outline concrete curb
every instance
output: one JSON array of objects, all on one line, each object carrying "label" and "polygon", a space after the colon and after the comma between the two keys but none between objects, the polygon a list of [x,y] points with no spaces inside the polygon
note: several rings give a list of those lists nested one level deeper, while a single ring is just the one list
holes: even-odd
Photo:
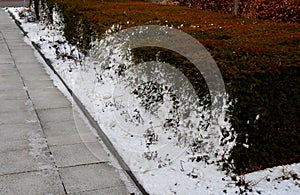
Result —
[{"label": "concrete curb", "polygon": [[[142,185],[141,185],[128,166],[117,151],[109,139],[102,130],[98,124],[86,109],[82,103],[65,82],[57,72],[54,68],[50,60],[44,56],[44,55],[41,51],[39,46],[36,43],[32,42],[31,43],[35,49],[41,56],[48,66],[53,72],[60,80],[73,98],[73,99],[79,108],[88,120],[90,124],[97,132],[105,145],[112,154],[117,160],[121,167],[126,173],[132,181],[141,192],[142,194],[147,195],[149,195],[148,194]],[[22,32],[23,32],[24,36],[28,37],[27,32],[22,28],[21,23],[17,20],[16,19],[10,11],[8,12]]]}]

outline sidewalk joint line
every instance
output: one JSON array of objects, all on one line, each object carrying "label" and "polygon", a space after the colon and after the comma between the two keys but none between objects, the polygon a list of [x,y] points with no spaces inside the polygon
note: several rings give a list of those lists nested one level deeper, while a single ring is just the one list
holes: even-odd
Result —
[{"label": "sidewalk joint line", "polygon": [[[48,169],[33,169],[35,170],[25,171],[14,172],[8,173],[0,174],[0,177],[4,176],[13,175],[21,174],[28,173],[39,173],[46,170],[50,170]],[[55,171],[57,171],[56,169]]]},{"label": "sidewalk joint line", "polygon": [[58,166],[58,169],[65,168],[70,168],[74,167],[87,166],[91,165],[104,164],[108,164],[111,162],[109,161],[105,161],[101,162],[97,162],[85,163],[73,165],[62,166]]}]

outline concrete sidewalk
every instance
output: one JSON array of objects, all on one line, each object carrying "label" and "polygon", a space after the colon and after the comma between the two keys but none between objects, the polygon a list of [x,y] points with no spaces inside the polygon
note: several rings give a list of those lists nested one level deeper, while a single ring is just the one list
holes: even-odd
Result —
[{"label": "concrete sidewalk", "polygon": [[24,6],[28,6],[29,2],[29,0],[0,0],[0,7],[15,7]]},{"label": "concrete sidewalk", "polygon": [[108,164],[108,158],[107,154],[81,118],[77,112],[73,113],[72,105],[60,91],[54,86],[52,81],[34,55],[33,49],[25,43],[20,30],[4,10],[0,9],[0,194],[80,194],[129,194],[117,170]]}]

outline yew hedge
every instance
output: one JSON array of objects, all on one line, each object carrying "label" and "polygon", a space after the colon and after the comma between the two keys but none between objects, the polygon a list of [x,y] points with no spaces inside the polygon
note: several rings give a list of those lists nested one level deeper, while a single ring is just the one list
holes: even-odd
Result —
[{"label": "yew hedge", "polygon": [[[230,112],[232,126],[238,134],[237,143],[232,151],[231,156],[224,165],[224,169],[229,168],[238,173],[248,172],[264,168],[288,163],[299,162],[300,158],[299,130],[300,126],[300,35],[300,25],[289,17],[280,20],[276,23],[272,21],[243,17],[236,18],[229,14],[220,13],[178,6],[172,6],[160,5],[147,2],[133,1],[63,0],[42,0],[44,6],[48,9],[47,16],[51,18],[52,8],[58,9],[64,19],[64,33],[68,40],[86,52],[89,48],[89,44],[93,37],[102,38],[104,32],[114,24],[121,24],[123,29],[134,26],[147,24],[168,25],[178,26],[183,25],[180,29],[196,38],[209,50],[216,61],[223,75],[227,90],[234,104]],[[146,59],[154,53],[153,48],[145,48],[139,51],[133,51],[136,57]],[[172,61],[174,53],[167,51],[162,51],[161,58],[165,61]],[[180,67],[186,70],[186,74],[192,80],[196,80],[192,73],[192,66]],[[274,14],[267,9],[260,11],[268,14]],[[171,63],[177,64],[183,60],[176,60]],[[249,147],[243,145],[247,139]]]},{"label": "yew hedge", "polygon": [[[279,22],[300,22],[300,0],[238,0],[238,16],[253,18],[265,19],[274,21]],[[185,6],[194,7],[205,10],[211,10],[219,12],[228,13],[233,13],[234,1],[232,0],[179,0],[180,4]]]}]

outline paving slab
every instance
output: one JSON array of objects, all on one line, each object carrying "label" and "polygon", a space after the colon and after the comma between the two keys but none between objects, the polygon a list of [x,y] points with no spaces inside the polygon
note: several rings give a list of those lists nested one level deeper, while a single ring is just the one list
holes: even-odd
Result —
[{"label": "paving slab", "polygon": [[83,143],[82,137],[87,137],[83,139],[90,139],[90,141],[95,141],[95,139],[90,137],[90,135],[86,135],[72,134],[71,135],[65,136],[55,136],[47,137],[48,145],[51,146],[57,146],[69,144]]},{"label": "paving slab", "polygon": [[41,121],[44,123],[51,122],[68,121],[75,119],[74,118],[74,114],[73,109],[69,109],[68,107],[64,107],[62,108],[41,109],[37,109],[37,112],[39,116]]},{"label": "paving slab", "polygon": [[[23,45],[25,45],[24,38],[22,31],[15,25],[16,26],[11,26],[11,24],[9,23],[5,24],[4,23],[4,27],[1,30],[1,31],[4,36],[6,42],[8,43],[19,43]],[[13,22],[12,20],[11,22]],[[7,44],[9,45],[11,44]]]},{"label": "paving slab", "polygon": [[9,52],[7,48],[6,49],[4,41],[1,41],[0,39],[0,53],[4,54],[5,53],[9,54]]},{"label": "paving slab", "polygon": [[111,187],[94,190],[81,192],[74,193],[71,193],[71,195],[129,195],[132,193],[129,193],[124,185],[121,186]]},{"label": "paving slab", "polygon": [[45,88],[47,89],[52,88],[56,88],[53,85],[53,81],[51,80],[37,80],[39,81],[33,80],[24,80],[25,84],[29,90],[32,89],[36,89]]},{"label": "paving slab", "polygon": [[40,128],[26,133],[26,138],[29,142],[29,147],[24,149],[12,150],[0,151],[0,175],[34,171],[43,170],[50,167],[55,168],[54,162],[50,154],[51,154],[49,148],[47,147],[47,143],[45,138],[43,135],[42,129]]},{"label": "paving slab", "polygon": [[[44,72],[45,73],[37,74],[31,74],[31,75],[29,74],[25,75],[23,74],[22,76],[24,81],[34,81],[39,82],[39,80],[47,80],[49,79],[49,75],[48,75]],[[20,68],[19,71],[21,71]]]},{"label": "paving slab", "polygon": [[[9,63],[0,61],[0,66],[7,66],[7,65],[11,66],[16,67],[14,63],[15,62],[7,62]],[[1,44],[0,46],[1,48]]]},{"label": "paving slab", "polygon": [[12,58],[5,53],[1,53],[3,54],[0,53],[0,57],[2,63],[13,63],[14,62]]},{"label": "paving slab", "polygon": [[0,112],[9,112],[22,111],[27,111],[29,110],[31,105],[30,106],[30,101],[20,99],[22,100],[2,100],[0,103]]},{"label": "paving slab", "polygon": [[[9,33],[14,33],[17,32],[15,31],[20,32],[18,28],[19,27],[15,27],[11,26],[10,21],[8,22],[2,22],[1,25],[2,29],[1,30],[3,34],[7,35]],[[2,16],[5,17],[7,16]]]},{"label": "paving slab", "polygon": [[12,69],[16,69],[17,70],[15,65],[13,64],[15,63],[1,63],[0,61],[0,69],[2,72],[2,69],[10,69],[8,68]]},{"label": "paving slab", "polygon": [[46,70],[44,70],[40,67],[26,68],[22,69],[22,68],[19,69],[19,65],[17,64],[22,63],[30,63],[28,62],[24,61],[26,62],[16,62],[17,66],[21,74],[24,78],[26,78],[30,77],[34,75],[38,75],[42,74],[40,75],[46,74],[45,71]]},{"label": "paving slab", "polygon": [[[4,42],[6,44],[9,46],[19,46],[17,47],[24,46],[22,47],[25,51],[25,47],[24,47],[26,43],[24,43],[23,39],[24,39],[21,33],[18,29],[10,29],[9,31],[1,30],[3,36],[5,37]],[[11,47],[9,47],[9,51],[11,55],[12,54],[12,50],[13,51]],[[14,32],[19,32],[17,33]],[[21,40],[18,40],[19,39]]]},{"label": "paving slab", "polygon": [[19,74],[16,68],[15,67],[7,66],[0,66],[0,76],[9,75],[17,75]]},{"label": "paving slab", "polygon": [[[0,44],[1,49],[2,47],[0,54],[1,63],[12,63],[14,62],[12,57],[11,56],[9,51],[4,41],[1,41]],[[1,32],[0,34],[0,37],[3,36]]]},{"label": "paving slab", "polygon": [[16,75],[1,75],[0,80],[0,90],[11,89],[23,89],[24,86],[23,85],[21,78]]},{"label": "paving slab", "polygon": [[13,83],[22,84],[22,80],[19,75],[2,75],[0,78],[0,82],[3,83]]},{"label": "paving slab", "polygon": [[[16,83],[10,82],[0,82],[0,90],[4,90],[17,89],[23,89],[24,86],[23,85],[21,82]],[[1,75],[4,76],[8,76],[6,75]]]},{"label": "paving slab", "polygon": [[7,124],[18,124],[31,123],[35,123],[39,120],[38,119],[36,115],[35,112],[31,111],[24,111],[20,112],[0,112],[0,125]]},{"label": "paving slab", "polygon": [[[36,62],[34,63],[23,63],[20,62],[16,63],[19,70],[25,69],[29,69],[27,68],[31,69],[38,68],[36,69],[41,69],[45,70],[41,67],[41,64]],[[48,75],[47,75],[48,77],[50,76]]]},{"label": "paving slab", "polygon": [[0,153],[4,151],[13,151],[17,150],[28,149],[29,147],[30,141],[28,140],[13,140],[15,141],[5,142],[0,142]]},{"label": "paving slab", "polygon": [[[100,151],[101,145],[97,142],[91,142],[85,144],[83,143],[72,144],[66,145],[54,146],[50,146],[50,150],[51,150],[54,157],[55,158],[57,167],[64,167],[81,165],[93,163],[108,162],[108,157],[106,152],[102,149]],[[89,146],[90,149],[92,147],[98,149],[96,150],[97,154],[90,152],[86,144],[90,145]],[[96,158],[99,157],[101,158]]]},{"label": "paving slab", "polygon": [[65,99],[67,98],[55,87],[51,89],[34,89],[29,91],[30,97],[33,98],[45,98],[59,96],[63,97]]},{"label": "paving slab", "polygon": [[55,121],[43,123],[42,121],[42,127],[43,125],[44,132],[47,137],[47,138],[54,137],[67,137],[73,135],[78,135],[78,132],[76,124],[74,120],[69,120],[71,121]]},{"label": "paving slab", "polygon": [[15,62],[11,62],[7,63],[1,61],[0,64],[0,68],[16,68],[15,64],[13,63]]},{"label": "paving slab", "polygon": [[31,150],[30,148],[26,149],[8,151],[5,151],[0,153],[0,175],[10,174],[15,173],[26,172],[35,171],[40,169],[39,165],[48,165],[50,162],[45,159],[39,158],[34,158],[34,156],[30,154]]},{"label": "paving slab", "polygon": [[18,42],[22,44],[24,44],[24,40],[23,42],[21,41],[25,38],[24,37],[22,33],[19,29],[18,27],[12,27],[8,24],[7,23],[7,28],[4,28],[1,30],[4,35],[5,35],[5,40],[9,43],[14,42]]},{"label": "paving slab", "polygon": [[31,195],[52,194],[65,194],[63,186],[61,182],[58,174],[54,172],[51,172],[46,175],[42,172],[44,171],[41,171],[37,172],[29,172],[25,173],[15,174],[0,176],[0,194],[23,195]]},{"label": "paving slab", "polygon": [[52,146],[68,144],[84,143],[97,141],[98,139],[91,131],[89,127],[84,123],[77,112],[67,107],[62,108],[48,109],[38,109],[37,112],[39,116],[41,122],[44,128],[45,135],[47,136],[49,146]]},{"label": "paving slab", "polygon": [[[111,166],[105,163],[100,163],[98,164],[94,164],[78,166],[62,168],[59,169],[60,175],[61,173],[62,180],[65,186],[67,193],[73,193],[86,191],[97,190],[111,187],[120,186],[124,185],[120,178],[120,177],[116,170]],[[82,184],[81,186],[78,186],[78,182]]]},{"label": "paving slab", "polygon": [[33,62],[37,61],[36,60],[36,56],[35,56],[33,51],[31,50],[25,49],[25,48],[21,50],[12,49],[11,52],[11,54],[14,60],[17,62],[22,60],[26,61],[29,59],[27,58],[32,59],[33,59]]},{"label": "paving slab", "polygon": [[20,7],[25,5],[26,6],[27,6],[29,1],[27,0],[23,1],[25,0],[0,0],[0,7]]},{"label": "paving slab", "polygon": [[[19,140],[28,140],[31,133],[35,133],[40,132],[42,131],[41,127],[39,123],[25,123],[21,124],[8,124],[0,125],[0,142],[2,143],[11,142]],[[1,147],[0,149],[1,151]]]},{"label": "paving slab", "polygon": [[48,88],[32,89],[29,85],[29,89],[28,91],[31,98],[36,109],[40,109],[55,108],[67,107],[71,108],[71,104],[62,93],[59,92],[57,88]]},{"label": "paving slab", "polygon": [[[22,50],[27,49],[25,48],[29,46],[27,44],[23,42],[24,43],[20,42],[12,42],[8,43],[9,45],[9,49],[12,50],[17,50],[18,49]],[[4,32],[3,34],[5,35]],[[8,32],[7,34],[9,34]]]},{"label": "paving slab", "polygon": [[1,57],[1,53],[0,55],[0,58],[3,64],[4,63],[13,63],[13,62],[12,58],[6,56],[8,55],[5,55],[5,57],[3,53]]},{"label": "paving slab", "polygon": [[0,90],[0,101],[7,100],[27,100],[28,98],[25,90],[23,88],[21,89],[14,89]]},{"label": "paving slab", "polygon": [[[23,35],[18,28],[11,28],[9,29],[4,29],[1,31],[2,33],[5,37],[5,42],[9,44],[10,43],[21,43],[19,44],[24,45],[24,41],[22,42],[23,41],[19,41],[24,39],[24,36]],[[16,40],[16,39],[20,39],[20,40]]]}]

